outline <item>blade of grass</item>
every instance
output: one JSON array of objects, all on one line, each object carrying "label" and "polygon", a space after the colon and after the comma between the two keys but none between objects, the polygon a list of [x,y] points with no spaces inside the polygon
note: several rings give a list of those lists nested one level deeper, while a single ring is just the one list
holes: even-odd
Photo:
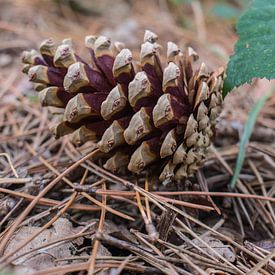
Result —
[{"label": "blade of grass", "polygon": [[265,103],[275,90],[273,87],[272,89],[262,96],[252,108],[249,114],[246,124],[245,124],[243,133],[240,142],[239,151],[233,176],[230,183],[230,188],[233,190],[237,182],[237,180],[241,171],[245,157],[245,152],[246,146],[248,143],[251,135],[258,115],[260,111],[263,107]]}]

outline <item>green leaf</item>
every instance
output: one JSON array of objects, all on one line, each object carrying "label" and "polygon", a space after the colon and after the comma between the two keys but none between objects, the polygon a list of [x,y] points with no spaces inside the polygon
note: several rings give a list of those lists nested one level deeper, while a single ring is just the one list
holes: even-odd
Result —
[{"label": "green leaf", "polygon": [[27,97],[30,103],[35,103],[39,102],[39,100],[38,95],[28,95]]},{"label": "green leaf", "polygon": [[170,0],[173,4],[178,5],[183,4],[187,4],[188,2],[188,4],[192,2],[194,0]]},{"label": "green leaf", "polygon": [[226,3],[222,4],[215,4],[212,10],[213,13],[217,16],[221,17],[221,18],[230,20],[231,19],[236,20],[240,15],[241,11],[238,9]]},{"label": "green leaf", "polygon": [[1,270],[0,273],[0,275],[13,275],[14,273],[14,272],[6,270]]},{"label": "green leaf", "polygon": [[231,56],[227,69],[227,77],[225,80],[224,91],[224,95],[234,88],[246,83],[251,83],[253,78],[264,78],[271,79],[275,78],[275,0],[253,0],[251,6],[243,15],[240,19],[237,25],[237,32],[240,37],[235,46],[235,54]]},{"label": "green leaf", "polygon": [[242,168],[245,157],[245,152],[246,146],[249,141],[251,135],[258,115],[260,111],[263,107],[268,98],[271,96],[274,91],[275,90],[272,90],[262,96],[252,108],[249,114],[248,119],[244,127],[243,133],[241,138],[239,147],[239,151],[233,176],[230,183],[230,187],[232,190],[235,186],[240,173]]}]

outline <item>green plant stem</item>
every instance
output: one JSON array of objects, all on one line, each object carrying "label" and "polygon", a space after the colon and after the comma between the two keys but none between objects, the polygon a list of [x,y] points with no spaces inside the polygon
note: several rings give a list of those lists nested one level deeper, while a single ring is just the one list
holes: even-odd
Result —
[{"label": "green plant stem", "polygon": [[235,168],[234,173],[229,186],[232,189],[236,188],[235,187],[243,165],[245,157],[245,153],[246,145],[248,144],[251,135],[258,115],[265,103],[275,90],[274,87],[273,88],[261,97],[258,101],[252,108],[249,114],[248,118],[244,127],[244,130],[240,141],[239,152],[237,159]]}]

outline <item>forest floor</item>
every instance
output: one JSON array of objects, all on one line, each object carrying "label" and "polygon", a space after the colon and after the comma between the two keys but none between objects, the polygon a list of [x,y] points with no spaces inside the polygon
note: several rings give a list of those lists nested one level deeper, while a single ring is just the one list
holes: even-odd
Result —
[{"label": "forest floor", "polygon": [[[0,206],[0,274],[84,274],[88,270],[89,274],[134,274],[139,273],[164,274],[275,274],[275,212],[274,208],[275,182],[275,95],[270,98],[258,116],[251,138],[246,147],[244,164],[234,189],[228,187],[234,171],[239,150],[239,144],[249,112],[260,96],[272,88],[272,83],[262,80],[255,81],[236,90],[226,97],[223,110],[217,125],[215,141],[206,160],[196,176],[178,184],[159,185],[152,179],[114,176],[93,163],[88,159],[90,144],[75,148],[68,137],[55,140],[49,130],[53,124],[50,112],[40,106],[37,94],[22,71],[21,54],[23,50],[36,49],[41,41],[49,37],[59,41],[68,37],[72,38],[79,53],[85,56],[84,37],[89,34],[104,34],[116,41],[123,41],[137,57],[144,30],[149,29],[158,34],[160,45],[172,41],[181,46],[191,45],[210,68],[225,66],[234,49],[234,44],[237,39],[234,27],[237,20],[218,17],[213,11],[213,6],[220,1],[207,0],[201,5],[196,1],[144,1],[76,1],[0,0]],[[237,4],[234,8],[242,10]]]}]

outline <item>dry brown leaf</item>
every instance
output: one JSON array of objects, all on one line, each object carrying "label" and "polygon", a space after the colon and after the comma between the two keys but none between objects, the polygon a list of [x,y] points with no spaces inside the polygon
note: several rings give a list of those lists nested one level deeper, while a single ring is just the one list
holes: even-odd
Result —
[{"label": "dry brown leaf", "polygon": [[[60,259],[70,257],[73,255],[73,251],[77,249],[75,245],[81,245],[84,239],[81,237],[72,241],[63,243],[62,242],[48,248],[44,248],[38,251],[29,254],[18,259],[13,262],[14,265],[21,265],[26,266],[35,270],[39,270],[62,264],[62,262],[55,262],[56,259]],[[16,256],[34,249],[45,244],[61,238],[66,237],[70,235],[76,234],[83,228],[81,227],[73,228],[71,222],[64,218],[60,218],[54,223],[52,228],[45,230],[27,245],[18,252],[13,255]],[[13,237],[12,237],[5,250],[4,255],[9,253],[15,249],[21,242],[29,237],[34,234],[41,229],[40,227],[28,226],[24,226],[19,229]]]},{"label": "dry brown leaf", "polygon": [[[228,260],[230,262],[234,262],[236,258],[235,252],[233,248],[229,245],[226,245],[224,244],[219,240],[211,236],[205,236],[201,238],[204,241],[212,248],[218,253]],[[201,248],[208,254],[214,257],[216,257],[216,256],[210,249],[206,247],[198,240],[193,240],[193,243],[200,247]]]}]

